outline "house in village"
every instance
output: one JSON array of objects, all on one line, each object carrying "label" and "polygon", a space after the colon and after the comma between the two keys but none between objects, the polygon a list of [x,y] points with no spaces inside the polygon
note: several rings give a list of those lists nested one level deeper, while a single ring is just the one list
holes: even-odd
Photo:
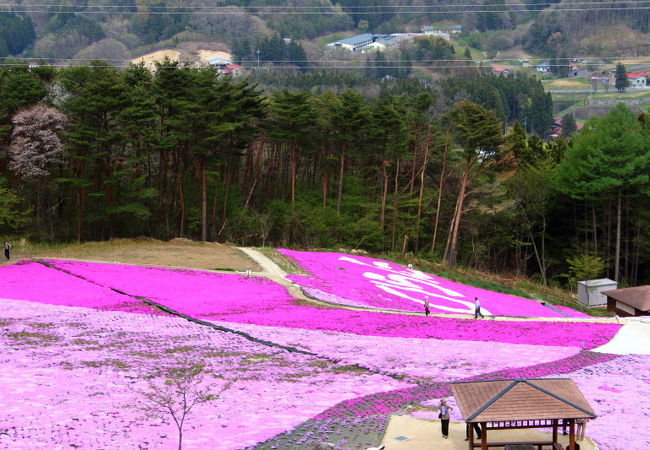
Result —
[{"label": "house in village", "polygon": [[631,87],[645,87],[648,83],[648,72],[636,73],[628,72],[627,75]]},{"label": "house in village", "polygon": [[509,74],[511,72],[508,68],[502,67],[493,67],[492,70],[493,75],[502,76]]},{"label": "house in village", "polygon": [[547,61],[541,63],[536,66],[536,71],[542,73],[547,73],[551,72],[550,64],[551,63]]},{"label": "house in village", "polygon": [[390,35],[383,36],[377,36],[373,42],[367,46],[370,49],[375,49],[378,51],[382,51],[390,47],[394,46],[398,44],[400,40],[396,36]]},{"label": "house in village", "polygon": [[583,67],[571,67],[569,72],[569,76],[572,77],[586,76],[590,73],[588,69]]},{"label": "house in village", "polygon": [[437,29],[432,26],[424,26],[422,27],[421,28],[421,34],[422,34],[426,36],[430,36],[439,37],[446,40],[451,40],[451,36],[449,32],[443,31],[439,29]]},{"label": "house in village", "polygon": [[209,61],[210,66],[216,69],[220,74],[227,75],[231,75],[235,78],[244,74],[244,68],[241,66],[233,63],[230,59],[219,57],[215,57]]}]

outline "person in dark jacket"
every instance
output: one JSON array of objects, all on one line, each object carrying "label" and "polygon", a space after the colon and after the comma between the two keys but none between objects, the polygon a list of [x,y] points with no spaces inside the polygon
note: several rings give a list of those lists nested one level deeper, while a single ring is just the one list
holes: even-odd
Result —
[{"label": "person in dark jacket", "polygon": [[8,241],[4,241],[3,245],[4,249],[4,253],[7,260],[10,260],[10,254],[12,247],[12,246]]}]

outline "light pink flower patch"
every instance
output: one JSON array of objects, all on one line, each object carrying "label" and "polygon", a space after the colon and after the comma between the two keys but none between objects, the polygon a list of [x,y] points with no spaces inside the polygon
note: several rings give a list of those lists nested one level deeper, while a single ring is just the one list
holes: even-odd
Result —
[{"label": "light pink flower patch", "polygon": [[566,358],[580,352],[578,347],[545,346],[492,342],[488,344],[477,341],[426,339],[370,336],[359,336],[341,332],[305,330],[230,323],[226,322],[215,322],[219,325],[236,329],[247,333],[257,338],[301,349],[336,360],[340,360],[344,364],[356,364],[386,373],[408,375],[429,378],[433,381],[451,381],[500,370],[523,367]]},{"label": "light pink flower patch", "polygon": [[176,448],[176,428],[170,420],[147,419],[136,407],[142,404],[141,397],[133,390],[146,389],[142,376],[154,374],[157,368],[176,363],[183,357],[205,362],[210,373],[222,378],[207,378],[219,386],[227,380],[234,382],[219,401],[198,406],[189,417],[185,431],[184,448],[193,449],[215,448],[236,449],[254,445],[295,426],[342,401],[374,393],[413,386],[386,376],[333,370],[336,365],[310,356],[291,353],[249,341],[235,334],[221,332],[174,317],[156,316],[50,305],[3,299],[0,335],[0,430],[0,447],[16,449],[83,447],[88,448]]},{"label": "light pink flower patch", "polygon": [[[279,252],[295,261],[300,266],[313,276],[290,275],[289,278],[300,286],[329,294],[323,300],[340,303],[345,305],[404,311],[423,311],[425,297],[429,297],[431,311],[437,313],[474,314],[474,298],[479,297],[483,314],[526,317],[566,317],[566,315],[532,300],[494,292],[457,283],[433,275],[385,261],[360,256],[325,252],[303,252],[280,249]],[[569,316],[576,317],[589,317],[574,310]]]},{"label": "light pink flower patch", "polygon": [[650,355],[628,355],[607,362],[594,365],[569,374],[568,377],[574,380],[598,416],[586,425],[586,435],[595,440],[601,450],[642,450],[650,448],[650,437],[646,432],[650,420]]}]

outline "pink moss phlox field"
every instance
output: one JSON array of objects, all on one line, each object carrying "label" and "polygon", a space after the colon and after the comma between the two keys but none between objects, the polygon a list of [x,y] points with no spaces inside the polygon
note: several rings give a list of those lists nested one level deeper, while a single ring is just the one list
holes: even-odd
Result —
[{"label": "pink moss phlox field", "polygon": [[55,260],[47,262],[100,285],[118,289],[132,295],[140,296],[164,304],[169,301],[191,305],[193,310],[207,311],[218,305],[219,313],[236,315],[253,307],[257,309],[269,309],[290,306],[288,301],[291,297],[282,286],[263,278],[247,278],[240,275],[215,273],[203,271],[111,264],[91,263]]},{"label": "pink moss phlox field", "polygon": [[627,355],[608,361],[586,367],[569,374],[588,400],[598,417],[587,424],[586,435],[595,440],[601,450],[641,450],[650,448],[650,436],[647,431],[650,420],[650,355]]},{"label": "pink moss phlox field", "polygon": [[581,350],[577,347],[556,347],[493,342],[489,344],[489,351],[485,351],[485,342],[471,341],[364,336],[340,332],[293,329],[224,322],[216,322],[222,326],[237,329],[257,338],[305,350],[335,360],[339,360],[344,364],[356,364],[386,373],[421,377],[437,381],[450,381],[504,369],[524,367],[563,359],[576,354]]},{"label": "pink moss phlox field", "polygon": [[[449,383],[432,382],[413,387],[387,392],[372,394],[364,398],[357,398],[345,401],[316,416],[315,419],[321,420],[348,416],[361,417],[372,416],[379,412],[383,414],[392,414],[407,405],[419,403],[431,406],[441,398],[444,397],[450,400],[451,390]],[[501,370],[469,377],[460,381],[469,381],[522,378],[563,377],[572,378],[572,372],[583,369],[587,370],[591,366],[617,360],[617,355],[602,354],[586,351],[554,362],[538,364],[527,367]],[[451,415],[453,420],[461,420],[457,412]]]},{"label": "pink moss phlox field", "polygon": [[[31,264],[19,266],[6,266],[0,269],[0,280],[7,278],[7,269],[11,269],[12,293],[17,298],[45,302],[64,302],[68,296],[80,299],[75,305],[108,308],[110,303],[102,300],[102,295],[114,295],[116,299],[129,298],[100,287],[116,289],[127,294],[148,298],[172,309],[195,318],[280,327],[342,332],[360,335],[409,338],[500,342],[515,344],[592,348],[607,343],[621,326],[614,324],[571,322],[549,322],[501,321],[423,317],[365,311],[323,309],[297,304],[284,287],[263,278],[247,278],[237,275],[195,271],[54,260],[48,263],[67,271],[74,276],[44,266],[39,272],[50,284],[34,293],[30,292],[32,280]],[[54,292],[51,297],[46,294],[50,291]]]},{"label": "pink moss phlox field", "polygon": [[[425,297],[429,297],[431,310],[435,313],[456,313],[473,314],[473,304],[475,296],[480,299],[482,308],[487,314],[524,317],[565,317],[565,315],[531,300],[469,286],[447,280],[433,275],[385,261],[361,256],[326,252],[303,252],[279,249],[278,252],[288,257],[313,276],[288,275],[293,282],[312,291],[316,297],[319,291],[331,295],[323,300],[351,306],[364,306],[372,308],[406,311],[422,311]],[[572,317],[589,317],[576,311],[567,314]]]},{"label": "pink moss phlox field", "polygon": [[252,310],[236,315],[220,314],[218,304],[210,309],[197,311],[189,305],[177,301],[166,306],[194,317],[217,321],[221,320],[233,322],[279,327],[341,332],[367,336],[377,336],[428,339],[455,340],[510,343],[548,346],[593,348],[607,343],[620,328],[619,324],[579,322],[500,321],[412,316],[378,312],[323,309],[300,305],[258,311]]},{"label": "pink moss phlox field", "polygon": [[147,419],[137,408],[139,400],[133,389],[142,388],[143,376],[154,374],[160,367],[175,365],[183,358],[206,363],[215,383],[220,386],[227,380],[234,382],[219,401],[199,406],[190,416],[185,430],[184,449],[214,448],[216,438],[223,449],[237,449],[253,445],[292,428],[341,401],[377,392],[404,388],[410,385],[385,376],[338,370],[326,361],[257,344],[232,333],[224,333],[177,318],[59,306],[12,300],[2,300],[2,326],[0,333],[0,416],[5,434],[0,433],[0,446],[15,449],[83,447],[88,448],[175,448],[176,431],[170,420]]},{"label": "pink moss phlox field", "polygon": [[0,269],[0,297],[66,306],[79,306],[107,310],[117,310],[140,313],[159,314],[156,310],[134,299],[93,284],[33,261],[23,261],[16,264],[4,266]]}]

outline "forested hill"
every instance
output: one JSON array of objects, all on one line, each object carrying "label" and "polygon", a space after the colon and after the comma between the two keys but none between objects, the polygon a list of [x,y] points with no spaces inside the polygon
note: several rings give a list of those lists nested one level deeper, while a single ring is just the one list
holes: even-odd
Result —
[{"label": "forested hill", "polygon": [[63,58],[82,57],[119,60],[155,45],[169,45],[188,40],[210,40],[231,44],[235,39],[279,36],[296,39],[309,39],[339,31],[370,31],[384,33],[419,30],[420,26],[445,21],[461,24],[466,33],[489,33],[479,38],[498,51],[521,45],[530,52],[545,54],[587,52],[594,56],[638,53],[646,49],[650,10],[644,8],[644,2],[613,2],[562,0],[436,0],[423,3],[415,0],[343,0],[336,2],[329,0],[302,0],[294,1],[264,0],[225,0],[209,7],[199,0],[98,0],[94,1],[66,0],[45,3],[41,0],[11,0],[3,4],[0,16],[0,55],[20,55],[49,58]]}]

